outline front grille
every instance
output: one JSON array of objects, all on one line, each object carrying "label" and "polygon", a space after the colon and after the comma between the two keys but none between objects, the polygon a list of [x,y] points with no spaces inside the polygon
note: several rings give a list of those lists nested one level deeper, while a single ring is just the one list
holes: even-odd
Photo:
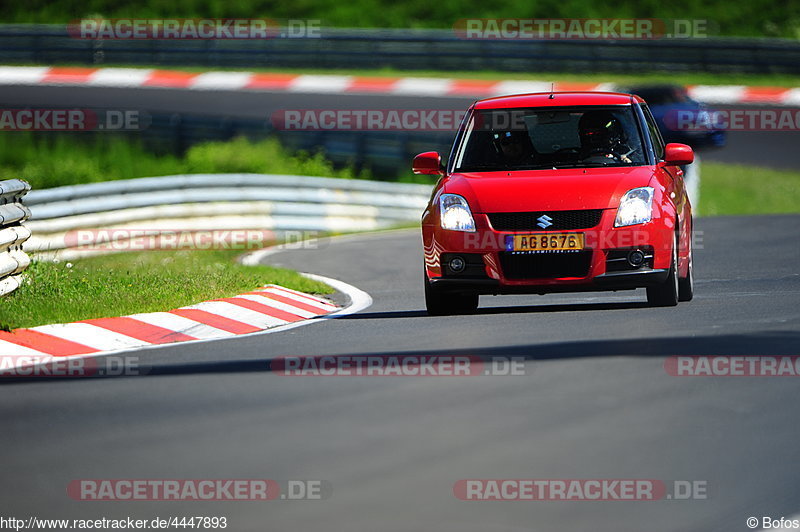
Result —
[{"label": "front grille", "polygon": [[[593,228],[599,224],[603,210],[599,209],[591,210],[553,211],[529,212],[493,213],[487,214],[493,228],[498,231],[543,231],[585,229]],[[539,219],[543,216],[550,217],[549,226],[542,228],[539,224]]]},{"label": "front grille", "polygon": [[573,277],[584,277],[588,275],[591,264],[592,251],[590,250],[575,252],[533,253],[503,252],[499,253],[501,265],[506,279],[531,279]]}]

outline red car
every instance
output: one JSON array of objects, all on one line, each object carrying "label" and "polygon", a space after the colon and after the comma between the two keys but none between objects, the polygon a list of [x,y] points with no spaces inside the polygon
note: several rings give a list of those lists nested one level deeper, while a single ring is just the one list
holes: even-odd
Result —
[{"label": "red car", "polygon": [[645,101],[633,94],[590,92],[557,92],[507,96],[478,101],[470,108],[456,136],[446,168],[437,152],[427,152],[414,157],[414,173],[441,176],[422,218],[426,304],[429,314],[439,315],[475,312],[480,295],[646,289],[649,304],[668,307],[693,298],[692,250],[692,212],[679,166],[694,162],[691,147],[675,143],[665,145]]}]

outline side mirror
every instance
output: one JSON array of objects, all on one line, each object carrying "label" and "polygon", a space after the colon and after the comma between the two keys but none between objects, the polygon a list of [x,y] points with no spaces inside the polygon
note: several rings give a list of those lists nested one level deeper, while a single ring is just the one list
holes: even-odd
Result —
[{"label": "side mirror", "polygon": [[414,174],[431,175],[443,175],[444,173],[441,166],[441,157],[439,153],[434,151],[422,153],[416,156],[413,161],[412,167]]},{"label": "side mirror", "polygon": [[668,143],[665,148],[665,153],[664,160],[667,165],[675,165],[679,166],[691,164],[694,160],[694,154],[692,148],[687,145],[679,143]]}]

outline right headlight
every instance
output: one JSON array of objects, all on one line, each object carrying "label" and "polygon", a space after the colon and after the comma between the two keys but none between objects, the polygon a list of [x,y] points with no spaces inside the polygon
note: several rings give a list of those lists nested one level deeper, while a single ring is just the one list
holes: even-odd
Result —
[{"label": "right headlight", "polygon": [[474,220],[466,199],[459,195],[453,194],[442,194],[439,199],[440,213],[440,221],[442,229],[467,232],[476,232]]},{"label": "right headlight", "polygon": [[652,216],[652,202],[654,189],[651,187],[640,187],[628,191],[623,197],[620,203],[615,221],[615,227],[619,227],[645,223],[650,221]]}]

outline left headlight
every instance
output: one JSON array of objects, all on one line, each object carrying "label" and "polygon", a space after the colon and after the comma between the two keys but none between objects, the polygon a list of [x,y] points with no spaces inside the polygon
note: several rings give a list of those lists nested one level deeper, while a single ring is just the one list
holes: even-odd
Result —
[{"label": "left headlight", "polygon": [[619,227],[645,223],[650,221],[652,216],[652,207],[653,193],[654,189],[651,187],[642,187],[629,190],[623,197],[619,206],[614,226]]},{"label": "left headlight", "polygon": [[440,222],[443,229],[467,232],[476,232],[475,223],[466,199],[459,195],[451,194],[442,194],[439,199],[440,215]]}]

